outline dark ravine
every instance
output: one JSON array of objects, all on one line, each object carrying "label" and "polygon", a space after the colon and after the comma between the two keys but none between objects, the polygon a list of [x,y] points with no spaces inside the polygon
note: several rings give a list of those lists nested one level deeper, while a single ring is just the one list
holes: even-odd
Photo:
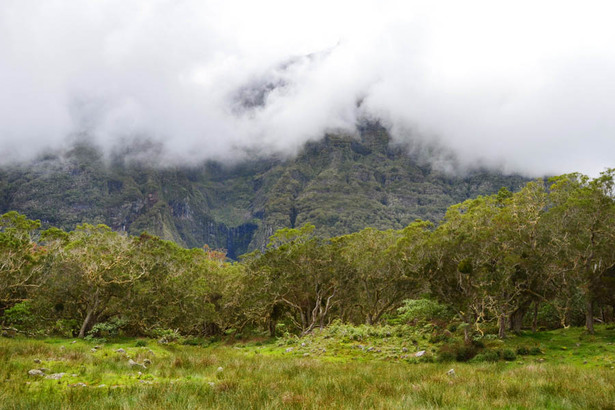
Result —
[{"label": "dark ravine", "polygon": [[189,247],[200,247],[206,244],[213,248],[225,248],[231,258],[265,245],[268,237],[277,229],[312,223],[323,237],[355,232],[368,226],[380,229],[400,229],[418,218],[436,221],[442,218],[447,207],[471,197],[496,192],[503,186],[515,191],[528,180],[520,176],[506,176],[495,172],[475,171],[462,176],[453,176],[436,170],[426,161],[420,161],[404,147],[391,145],[389,135],[381,126],[371,124],[362,127],[358,138],[330,134],[320,141],[308,143],[296,157],[284,160],[277,158],[253,160],[230,166],[212,162],[189,168],[172,167],[158,168],[128,161],[121,157],[105,161],[100,151],[85,143],[75,145],[68,153],[44,155],[30,164],[0,168],[0,211],[16,210],[44,223],[70,230],[80,223],[104,223],[116,230],[136,234],[146,231]]}]

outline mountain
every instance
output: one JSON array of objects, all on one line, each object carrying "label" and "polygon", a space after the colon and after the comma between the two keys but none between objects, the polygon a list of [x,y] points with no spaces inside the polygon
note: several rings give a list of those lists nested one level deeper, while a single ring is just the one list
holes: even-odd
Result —
[{"label": "mountain", "polygon": [[145,161],[131,161],[128,156],[117,154],[108,159],[90,143],[77,143],[67,152],[47,154],[30,163],[0,168],[0,212],[16,210],[44,223],[70,230],[80,223],[104,223],[116,230],[138,235],[144,230],[189,247],[208,245],[213,248],[225,248],[232,258],[265,245],[268,237],[278,228],[299,226],[307,222],[314,224],[321,235],[330,236],[354,232],[368,226],[380,229],[401,228],[418,218],[436,221],[442,218],[447,207],[471,197],[497,192],[503,185],[514,191],[528,181],[519,175],[508,176],[484,170],[455,175],[438,170],[403,145],[393,145],[385,129],[376,124],[365,124],[359,128],[359,136],[328,135],[319,141],[306,144],[298,155],[292,158],[262,158],[229,165],[211,161],[192,167],[159,167]]}]

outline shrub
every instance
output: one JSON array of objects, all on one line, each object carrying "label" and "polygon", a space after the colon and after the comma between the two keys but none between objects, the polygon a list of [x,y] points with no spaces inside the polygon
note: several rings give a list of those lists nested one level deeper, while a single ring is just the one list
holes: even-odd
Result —
[{"label": "shrub", "polygon": [[516,350],[516,354],[521,356],[528,355],[530,354],[530,350],[527,347],[523,346],[519,346]]},{"label": "shrub", "polygon": [[500,359],[500,355],[498,351],[492,350],[488,350],[483,353],[486,362],[496,362]]},{"label": "shrub", "polygon": [[32,309],[30,303],[26,301],[15,304],[13,307],[5,310],[2,318],[3,322],[20,330],[29,330],[33,328],[36,320],[36,316],[32,313]]},{"label": "shrub", "polygon": [[144,340],[138,340],[135,345],[137,347],[143,347],[147,346],[147,342]]},{"label": "shrub", "polygon": [[510,349],[504,349],[502,352],[502,358],[507,361],[513,361],[516,359],[516,355],[514,351]]},{"label": "shrub", "polygon": [[437,319],[448,321],[454,316],[448,307],[430,299],[408,299],[403,301],[404,305],[397,310],[398,313],[401,319],[407,323],[412,322],[418,323],[430,321]]},{"label": "shrub", "polygon": [[87,338],[90,339],[112,336],[117,336],[122,328],[128,323],[126,319],[116,317],[108,321],[95,324],[89,332]]},{"label": "shrub", "polygon": [[458,347],[456,354],[456,360],[459,362],[464,362],[468,361],[474,357],[477,353],[477,351],[475,347],[471,345],[465,345]]},{"label": "shrub", "polygon": [[488,350],[476,355],[472,360],[472,362],[495,362],[499,361],[500,357],[500,355],[498,351],[492,350]]},{"label": "shrub", "polygon": [[531,349],[530,347],[529,354],[532,355],[539,355],[543,353],[539,347],[532,347]]}]

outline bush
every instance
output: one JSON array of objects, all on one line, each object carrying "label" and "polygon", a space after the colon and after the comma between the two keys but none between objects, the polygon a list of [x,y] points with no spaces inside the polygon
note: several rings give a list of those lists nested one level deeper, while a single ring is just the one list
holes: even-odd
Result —
[{"label": "bush", "polygon": [[122,328],[128,323],[126,319],[116,317],[108,321],[95,324],[89,332],[87,338],[90,339],[96,338],[113,336],[117,336]]},{"label": "bush", "polygon": [[20,330],[29,330],[33,329],[36,321],[36,316],[32,313],[32,309],[30,303],[26,301],[15,304],[13,307],[5,310],[2,318],[4,323],[10,326],[14,326],[16,328]]},{"label": "bush", "polygon": [[417,323],[427,322],[437,319],[448,321],[454,316],[448,307],[430,299],[408,299],[403,301],[404,305],[397,310],[399,316],[404,322],[408,323],[412,322]]},{"label": "bush", "polygon": [[500,355],[498,351],[492,350],[487,350],[475,356],[472,360],[474,362],[495,362],[499,361],[500,357]]},{"label": "bush", "polygon": [[523,346],[519,346],[516,350],[516,354],[519,355],[523,356],[528,355],[530,354],[530,350],[527,347]]},{"label": "bush", "polygon": [[137,347],[143,347],[147,346],[147,342],[144,340],[138,340],[135,345]]},{"label": "bush", "polygon": [[514,351],[510,349],[507,349],[503,350],[501,355],[504,360],[508,361],[512,361],[516,360],[516,355]]},{"label": "bush", "polygon": [[529,349],[529,354],[532,355],[538,355],[542,354],[542,352],[540,348],[538,347],[533,347]]},{"label": "bush", "polygon": [[477,353],[477,351],[475,347],[471,345],[463,345],[465,346],[461,346],[457,349],[456,356],[456,361],[460,362],[464,362],[468,361],[474,357]]}]

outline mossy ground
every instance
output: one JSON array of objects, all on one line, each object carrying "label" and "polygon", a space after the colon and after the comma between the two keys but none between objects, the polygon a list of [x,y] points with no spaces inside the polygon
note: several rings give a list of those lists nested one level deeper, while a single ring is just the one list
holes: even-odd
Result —
[{"label": "mossy ground", "polygon": [[[433,343],[420,332],[395,333],[396,328],[378,328],[338,326],[304,338],[288,337],[276,340],[191,345],[173,344],[161,345],[153,340],[120,339],[104,343],[58,339],[0,339],[0,408],[303,408],[433,408],[437,407],[468,408],[615,408],[615,330],[600,326],[595,336],[589,336],[581,329],[569,329],[510,337],[505,341],[486,339],[484,350],[517,350],[521,347],[541,349],[540,355],[518,355],[510,361],[460,363],[439,361],[438,352],[444,342]],[[28,369],[44,368],[46,374],[67,373],[59,381],[29,376]],[[152,362],[146,369],[130,366],[129,359],[141,364],[147,359]],[[425,355],[417,359],[415,352],[425,350]],[[453,376],[446,374],[452,367],[455,372]],[[122,347],[126,353],[115,352]]]}]

